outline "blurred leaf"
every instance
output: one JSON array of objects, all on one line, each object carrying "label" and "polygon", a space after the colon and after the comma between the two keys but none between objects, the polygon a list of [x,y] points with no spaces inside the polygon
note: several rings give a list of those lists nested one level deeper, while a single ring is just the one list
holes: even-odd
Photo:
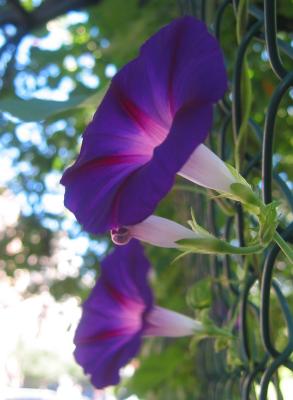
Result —
[{"label": "blurred leaf", "polygon": [[189,306],[196,309],[202,309],[210,307],[210,306],[212,302],[212,286],[211,277],[207,277],[197,282],[189,288],[187,294],[186,299]]},{"label": "blurred leaf", "polygon": [[41,121],[70,109],[77,108],[77,107],[82,108],[95,105],[96,108],[103,97],[105,90],[101,90],[95,94],[89,93],[71,96],[68,101],[58,101],[44,100],[33,98],[35,99],[24,100],[16,98],[6,98],[0,101],[0,111],[7,112],[25,122],[36,121]]},{"label": "blurred leaf", "polygon": [[20,0],[20,1],[25,9],[28,11],[32,11],[34,8],[33,0]]},{"label": "blurred leaf", "polygon": [[132,390],[137,394],[142,395],[148,390],[152,389],[160,385],[161,382],[167,379],[171,379],[172,375],[175,374],[176,370],[182,361],[183,354],[181,349],[177,347],[173,346],[165,349],[159,354],[153,354],[146,358],[142,358],[142,363],[138,370],[136,371],[134,376],[128,386]]},{"label": "blurred leaf", "polygon": [[89,291],[82,287],[80,280],[80,278],[67,277],[66,279],[55,281],[50,285],[50,292],[55,299],[60,300],[65,295],[77,296],[86,295],[82,292],[89,293],[87,292]]}]

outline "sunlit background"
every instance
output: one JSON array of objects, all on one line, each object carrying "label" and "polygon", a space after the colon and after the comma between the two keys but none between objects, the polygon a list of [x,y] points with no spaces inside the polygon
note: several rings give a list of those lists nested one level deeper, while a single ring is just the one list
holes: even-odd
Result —
[{"label": "sunlit background", "polygon": [[[64,189],[59,183],[63,167],[73,161],[74,152],[68,150],[66,143],[57,147],[52,137],[62,130],[65,138],[77,137],[80,144],[80,132],[76,133],[75,121],[59,118],[47,123],[33,122],[40,117],[33,114],[38,111],[32,107],[27,115],[25,109],[19,112],[3,113],[2,118],[6,132],[1,132],[0,147],[1,154],[0,163],[0,236],[5,256],[0,262],[0,399],[10,398],[74,399],[115,399],[111,389],[104,391],[95,391],[73,359],[73,336],[80,314],[80,296],[66,294],[71,285],[76,285],[86,293],[95,281],[95,261],[107,251],[107,240],[92,240],[80,230],[73,216],[65,211],[63,203]],[[48,22],[44,30],[36,35],[31,34],[25,35],[19,44],[15,55],[16,71],[13,81],[16,96],[25,100],[42,99],[56,101],[56,111],[70,106],[71,95],[79,83],[85,89],[79,103],[92,94],[86,89],[96,89],[115,75],[117,69],[114,63],[105,63],[101,68],[102,79],[95,70],[96,62],[102,55],[102,51],[110,46],[110,41],[99,32],[99,27],[88,24],[89,16],[87,11],[73,11],[58,19]],[[14,25],[8,23],[0,32],[0,47],[4,48],[10,38],[18,33]],[[51,57],[52,62],[44,62],[33,70],[31,54],[42,50]],[[39,167],[33,160],[34,156],[48,158],[54,156],[53,165],[41,172]],[[24,232],[19,227],[20,218],[26,224],[31,224],[30,237],[24,237]],[[9,52],[3,52],[1,61],[2,75],[10,59]],[[91,253],[91,267],[79,273],[84,264],[83,256]],[[72,55],[69,50],[74,43],[83,45],[79,55]],[[54,59],[60,49],[64,52],[61,62]],[[34,0],[30,6],[38,6],[40,1]],[[51,110],[44,110],[47,117]],[[29,5],[29,1],[23,1],[23,5]],[[20,152],[27,153],[21,158]],[[35,247],[36,253],[30,251]],[[14,133],[10,128],[13,124]],[[1,85],[6,85],[3,79]]]}]

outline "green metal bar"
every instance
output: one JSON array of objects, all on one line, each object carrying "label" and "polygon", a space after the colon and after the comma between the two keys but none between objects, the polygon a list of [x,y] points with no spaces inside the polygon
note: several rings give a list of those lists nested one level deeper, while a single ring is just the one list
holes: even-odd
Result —
[{"label": "green metal bar", "polygon": [[256,276],[251,275],[247,278],[246,283],[244,289],[243,288],[240,304],[240,319],[241,323],[240,336],[240,340],[243,354],[247,362],[251,359],[251,353],[249,345],[248,332],[247,322],[248,304],[248,300],[249,292],[256,280]]},{"label": "green metal bar", "polygon": [[263,359],[259,364],[253,366],[253,368],[251,372],[245,377],[243,387],[242,386],[241,400],[251,400],[251,393],[252,385],[256,378],[258,374],[262,373],[264,370],[269,358],[267,354],[266,354]]},{"label": "green metal bar", "polygon": [[282,79],[286,76],[287,72],[283,65],[279,55],[278,47],[277,42],[277,36],[276,5],[276,0],[264,0],[265,28],[265,34],[268,52],[271,65],[275,75]]},{"label": "green metal bar", "polygon": [[292,211],[293,213],[293,196],[292,192],[289,188],[287,184],[280,176],[280,175],[275,172],[273,172],[273,178],[277,184],[284,195],[286,200]]},{"label": "green metal bar", "polygon": [[[275,261],[280,250],[277,245],[273,245],[265,260],[263,271],[261,286],[261,308],[260,317],[261,333],[264,345],[266,349],[271,355],[273,357],[278,357],[280,354],[275,348],[272,343],[270,332],[270,321],[269,317],[270,301],[270,291],[272,282],[273,270]],[[287,229],[283,232],[282,236],[284,240],[286,240],[293,236],[293,223],[291,223]]]},{"label": "green metal bar", "polygon": [[263,199],[266,204],[272,202],[272,162],[274,139],[274,135],[275,121],[279,105],[283,96],[291,85],[293,84],[293,72],[291,72],[283,79],[276,89],[271,99],[266,116],[264,130],[263,142],[262,159],[263,193]]}]

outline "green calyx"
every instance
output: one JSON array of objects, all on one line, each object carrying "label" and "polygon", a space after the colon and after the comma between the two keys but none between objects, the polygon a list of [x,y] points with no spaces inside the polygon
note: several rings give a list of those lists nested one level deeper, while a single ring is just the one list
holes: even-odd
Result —
[{"label": "green calyx", "polygon": [[259,227],[257,235],[252,242],[248,246],[242,247],[233,246],[228,242],[217,238],[202,227],[196,222],[193,210],[191,210],[191,218],[188,222],[192,229],[196,233],[196,238],[183,239],[176,242],[179,250],[183,252],[176,260],[189,253],[212,254],[248,255],[258,253],[264,250],[272,241],[276,242],[291,264],[293,264],[293,248],[285,242],[276,230],[278,225],[278,215],[277,208],[279,203],[276,201],[266,205],[261,202],[253,192],[250,186],[246,182],[242,177],[243,181],[235,183],[231,185],[231,191],[232,195],[229,194],[230,198],[237,199],[243,203],[257,216],[259,223]]},{"label": "green calyx", "polygon": [[235,201],[241,202],[247,209],[249,211],[256,215],[260,214],[260,209],[262,206],[262,202],[257,196],[252,189],[252,188],[236,169],[229,164],[226,163],[226,165],[235,180],[235,182],[230,185],[230,191],[227,193],[223,193],[219,196],[228,198]]},{"label": "green calyx", "polygon": [[232,197],[234,200],[239,201],[245,205],[247,209],[257,215],[260,213],[260,210],[262,206],[262,203],[258,198],[253,191],[250,186],[244,184],[239,182],[231,184],[230,189],[231,189]]},{"label": "green calyx", "polygon": [[196,331],[196,335],[194,338],[196,343],[208,337],[210,337],[218,339],[224,341],[226,344],[230,341],[235,339],[235,338],[230,329],[225,328],[221,328],[215,325],[214,321],[210,318],[208,314],[208,310],[202,310],[204,311],[200,312],[199,318],[202,324],[202,328],[200,332]]},{"label": "green calyx", "polygon": [[244,255],[257,253],[262,251],[264,246],[260,244],[254,244],[250,246],[244,247],[237,247],[232,245],[225,241],[212,237],[208,238],[204,238],[186,239],[180,240],[176,242],[179,246],[179,250],[185,251],[204,254],[233,254]]},{"label": "green calyx", "polygon": [[228,254],[247,255],[257,253],[262,251],[264,247],[262,243],[254,243],[248,246],[244,247],[240,247],[234,246],[227,242],[223,240],[217,238],[206,230],[197,223],[194,214],[193,210],[191,210],[191,217],[192,219],[187,222],[195,233],[197,237],[193,238],[177,240],[176,244],[178,245],[178,249],[186,254],[190,253],[213,254]]}]

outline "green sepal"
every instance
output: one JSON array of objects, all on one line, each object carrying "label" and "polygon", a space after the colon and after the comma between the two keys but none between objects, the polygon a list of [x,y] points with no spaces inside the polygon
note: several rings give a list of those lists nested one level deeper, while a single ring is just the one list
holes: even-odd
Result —
[{"label": "green sepal", "polygon": [[206,238],[183,239],[176,242],[179,246],[179,250],[186,251],[203,254],[240,254],[238,255],[252,254],[263,251],[263,245],[258,244],[254,244],[250,246],[244,247],[238,247],[230,245],[229,243],[211,236],[212,237]]},{"label": "green sepal", "polygon": [[259,222],[260,226],[259,233],[259,239],[262,244],[265,245],[269,244],[273,239],[278,224],[278,220],[277,209],[278,203],[279,202],[275,201],[271,203],[262,207],[261,212],[259,216]]},{"label": "green sepal", "polygon": [[238,182],[236,183],[231,184],[230,189],[231,189],[232,197],[234,200],[239,201],[245,205],[247,209],[257,215],[259,215],[262,204],[261,202],[252,190],[251,187]]},{"label": "green sepal", "polygon": [[215,237],[211,234],[205,229],[198,224],[195,218],[194,212],[192,208],[191,209],[191,220],[188,220],[187,222],[193,231],[200,236],[201,236],[204,238],[212,238]]},{"label": "green sepal", "polygon": [[248,210],[257,215],[260,213],[260,208],[262,205],[261,201],[253,191],[251,186],[248,183],[235,168],[230,165],[231,164],[225,163],[228,169],[236,181],[230,185],[230,191],[220,194],[219,198],[224,197],[228,198],[235,201],[238,201],[244,204]]},{"label": "green sepal", "polygon": [[229,346],[229,344],[231,340],[231,338],[223,337],[217,337],[215,340],[214,344],[215,352],[217,352],[217,353],[223,350],[226,350]]},{"label": "green sepal", "polygon": [[180,254],[172,260],[171,264],[173,264],[180,260],[182,258],[192,253],[191,251],[186,251]]},{"label": "green sepal", "polygon": [[187,239],[183,239],[176,242],[179,246],[179,250],[180,249],[184,251],[191,251],[196,253],[207,254],[226,254],[227,250],[227,247],[225,246],[225,242],[220,241],[220,240],[213,237],[209,238],[203,238]]},{"label": "green sepal", "polygon": [[225,163],[225,164],[229,171],[235,179],[237,183],[239,183],[243,184],[243,185],[248,187],[252,192],[252,189],[248,182],[245,179],[231,164],[227,163]]},{"label": "green sepal", "polygon": [[223,328],[217,327],[212,320],[208,320],[210,321],[203,322],[203,332],[207,334],[206,335],[207,337],[220,338],[225,338],[229,340],[233,340],[234,338],[233,334],[227,329]]},{"label": "green sepal", "polygon": [[215,323],[209,316],[209,311],[208,309],[204,309],[199,313],[198,318],[202,324],[202,329],[201,333],[197,332],[196,335],[200,335],[203,337],[226,338],[229,339],[234,339],[234,335],[231,332],[231,331],[226,328],[221,328],[215,325]]},{"label": "green sepal", "polygon": [[190,342],[191,351],[193,351],[199,342],[205,339],[209,338],[213,338],[220,342],[225,343],[227,348],[231,342],[235,340],[235,336],[231,332],[231,331],[225,328],[221,328],[215,325],[214,321],[209,317],[209,310],[204,308],[199,314],[197,319],[201,321],[202,325],[202,331],[196,333],[192,339],[191,344]]}]

